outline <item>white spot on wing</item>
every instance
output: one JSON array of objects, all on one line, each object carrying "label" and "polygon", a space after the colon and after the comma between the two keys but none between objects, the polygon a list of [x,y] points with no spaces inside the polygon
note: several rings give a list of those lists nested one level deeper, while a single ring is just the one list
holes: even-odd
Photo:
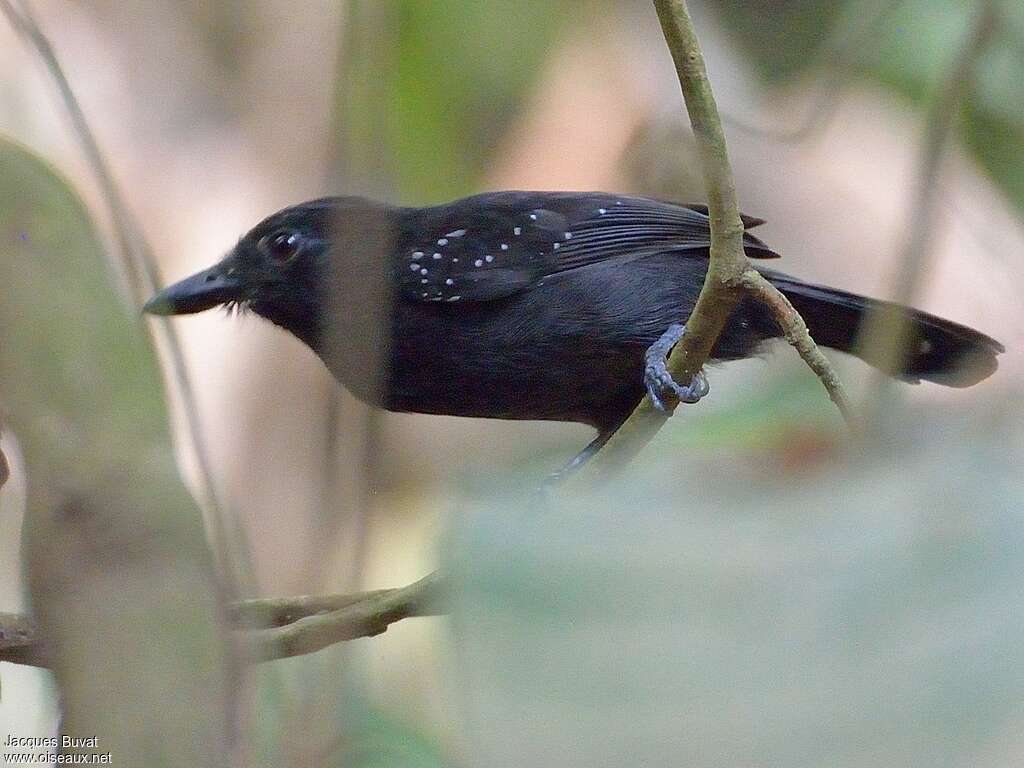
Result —
[{"label": "white spot on wing", "polygon": [[418,264],[414,263],[410,265],[410,269],[414,272],[419,271],[420,268]]},{"label": "white spot on wing", "polygon": [[521,235],[522,229],[521,227],[517,226],[513,228],[514,235],[518,236]]},{"label": "white spot on wing", "polygon": [[509,245],[503,242],[500,246],[501,250],[506,251],[509,249]]},{"label": "white spot on wing", "polygon": [[453,231],[446,234],[445,237],[450,238],[456,238],[461,237],[465,235],[467,231],[466,229],[459,229]]},{"label": "white spot on wing", "polygon": [[440,246],[444,246],[448,244],[449,241],[445,238],[442,238],[437,240],[437,244]]},{"label": "white spot on wing", "polygon": [[446,285],[450,286],[454,285],[454,281],[452,278],[448,278],[444,281]]},{"label": "white spot on wing", "polygon": [[482,266],[484,262],[480,259],[476,259],[474,262],[474,266],[478,267]]},{"label": "white spot on wing", "polygon": [[486,255],[485,257],[485,261],[489,263],[494,261],[494,257],[491,255]]}]

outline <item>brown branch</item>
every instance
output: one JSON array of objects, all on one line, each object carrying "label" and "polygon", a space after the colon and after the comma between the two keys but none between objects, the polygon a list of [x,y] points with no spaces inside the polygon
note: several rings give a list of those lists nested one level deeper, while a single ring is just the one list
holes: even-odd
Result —
[{"label": "brown branch", "polygon": [[[336,643],[363,637],[370,637],[383,633],[390,624],[409,617],[437,615],[440,611],[442,579],[436,572],[407,587],[370,593],[328,612],[305,615],[284,626],[238,633],[238,638],[248,658],[255,662],[291,657],[315,652]],[[312,608],[317,601],[293,606],[296,614]],[[338,600],[338,605],[346,602],[342,595]],[[284,614],[293,609],[285,607]]]},{"label": "brown branch", "polygon": [[49,656],[39,638],[38,631],[34,622],[28,617],[23,615],[6,613],[0,613],[0,661],[7,661],[13,663],[34,666],[49,666]]},{"label": "brown branch", "polygon": [[[5,454],[0,447],[0,489],[6,483],[10,476],[10,465]],[[3,425],[0,421],[0,439],[2,439],[3,429]]]},{"label": "brown branch", "polygon": [[[653,0],[667,44],[671,52],[695,138],[707,195],[711,233],[710,260],[704,283],[696,304],[686,323],[686,334],[669,356],[668,371],[678,382],[690,382],[707,360],[730,315],[743,296],[759,283],[760,276],[749,263],[743,249],[743,228],[723,129],[701,49],[685,0]],[[677,403],[667,398],[667,412],[658,411],[646,396],[612,438],[577,475],[573,482],[596,478],[622,467],[647,444],[671,414]],[[802,321],[796,326],[792,306],[781,306],[772,294],[759,290],[753,294],[760,299],[762,293],[773,301],[768,305],[784,331],[821,379],[837,404],[847,402],[837,377],[827,360],[816,349]]]},{"label": "brown branch", "polygon": [[[433,573],[406,587],[349,594],[244,600],[230,605],[226,613],[247,661],[258,662],[312,653],[337,643],[383,633],[389,625],[405,618],[440,615],[443,611],[444,580],[438,573]],[[50,654],[33,621],[25,615],[0,613],[0,661],[40,667],[49,667]]]},{"label": "brown branch", "polygon": [[856,424],[848,396],[834,368],[812,339],[805,322],[786,296],[758,272],[750,269],[744,277],[744,287],[747,292],[763,304],[769,311],[777,324],[783,332],[786,340],[795,349],[806,364],[818,377],[832,401],[836,406],[850,427],[854,428]]}]

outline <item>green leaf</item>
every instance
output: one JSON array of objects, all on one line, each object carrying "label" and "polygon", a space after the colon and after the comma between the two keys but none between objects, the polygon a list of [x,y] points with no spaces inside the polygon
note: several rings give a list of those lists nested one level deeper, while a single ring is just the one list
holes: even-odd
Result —
[{"label": "green leaf", "polygon": [[139,315],[113,287],[119,278],[112,274],[84,205],[65,180],[44,161],[18,146],[0,139],[0,283],[5,287],[0,309],[0,388],[5,422],[20,442],[29,483],[25,547],[35,617],[52,647],[66,733],[98,737],[100,748],[125,765],[223,765],[227,728],[225,660],[210,562],[199,510],[181,482],[172,452],[158,366]]},{"label": "green leaf", "polygon": [[[4,300],[0,312],[3,323],[0,377],[4,404],[19,427],[18,435],[32,462],[45,462],[69,481],[75,475],[89,476],[102,464],[144,460],[155,452],[170,458],[170,443],[159,370],[139,315],[128,305],[124,295],[113,288],[121,278],[111,273],[101,245],[83,204],[64,179],[43,160],[16,145],[0,140],[0,237],[5,253],[0,262],[0,280],[4,286]],[[97,454],[99,445],[114,453]]]}]

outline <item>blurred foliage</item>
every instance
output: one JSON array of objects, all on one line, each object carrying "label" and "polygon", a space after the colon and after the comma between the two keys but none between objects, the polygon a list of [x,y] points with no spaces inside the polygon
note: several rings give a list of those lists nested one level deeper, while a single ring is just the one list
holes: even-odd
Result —
[{"label": "blurred foliage", "polygon": [[[564,11],[581,5],[579,0],[544,2],[453,0],[425,3],[420,0],[350,0],[345,3],[345,19],[334,105],[335,145],[332,166],[336,185],[346,192],[384,197],[417,204],[428,204],[476,192],[498,146],[543,68],[549,51],[573,17]],[[259,765],[284,765],[301,753],[313,764],[354,767],[399,766],[433,768],[447,764],[436,744],[409,726],[378,711],[356,692],[360,670],[340,647],[306,657],[263,666],[255,670],[259,708],[252,735]]]},{"label": "blurred foliage", "polygon": [[[715,0],[725,23],[768,84],[779,85],[814,73],[815,68],[846,64],[854,67],[858,75],[882,85],[921,106],[929,101],[966,37],[980,3],[963,0],[904,0],[887,6],[870,0],[773,0]],[[999,4],[1004,21],[979,65],[964,109],[963,140],[984,169],[1024,215],[1024,82],[1019,74],[1024,65],[1024,3],[1005,0]],[[849,34],[847,27],[863,29],[862,13],[886,14],[855,50],[856,63],[828,61],[827,52],[835,41]]]},{"label": "blurred foliage", "polygon": [[1017,640],[1024,629],[1024,523],[1020,402],[971,409],[907,411],[877,441],[789,473],[778,455],[704,452],[680,461],[676,451],[653,452],[619,483],[551,505],[506,477],[507,492],[466,500],[467,513],[453,520],[445,568],[457,584],[451,623],[468,721],[470,763],[498,768],[548,765],[553,754],[565,768],[632,765],[741,766],[944,766],[1020,764],[1020,698],[1024,652]]},{"label": "blurred foliage", "polygon": [[[571,514],[521,516],[536,500],[484,501],[451,561],[471,584],[454,629],[466,653],[454,678],[479,718],[467,728],[494,765],[530,765],[530,752],[568,764],[589,752],[606,765],[617,753],[602,746],[621,737],[621,764],[637,764],[683,733],[679,722],[703,706],[711,719],[702,726],[693,763],[761,736],[765,750],[795,766],[826,732],[829,764],[842,737],[884,733],[903,744],[922,737],[921,756],[950,747],[942,738],[978,725],[958,716],[961,698],[999,723],[1000,659],[1018,653],[992,634],[962,646],[976,652],[959,678],[957,648],[906,659],[896,633],[923,615],[939,637],[965,605],[1018,601],[1020,532],[1007,503],[1019,508],[1020,488],[1006,480],[1017,456],[1010,449],[956,457],[928,454],[910,469],[894,461],[777,497],[778,477],[754,478],[679,459],[678,450],[650,451],[650,474],[680,483],[642,495],[632,489]],[[17,147],[0,142],[0,276],[5,284],[0,394],[37,482],[107,493],[104,476],[132,478],[119,492],[118,508],[139,510],[132,526],[204,563],[197,513],[174,470],[158,370],[143,327],[120,295],[82,203],[50,167]],[[552,47],[581,15],[602,10],[598,3],[452,0],[391,0],[395,37],[373,66],[395,65],[364,78],[350,104],[386,106],[387,116],[356,115],[351,146],[368,177],[383,166],[373,154],[389,143],[398,200],[434,203],[476,191],[495,150],[545,65]],[[317,716],[341,735],[316,765],[433,767],[445,764],[435,743],[352,695],[334,655],[326,654],[260,667],[253,738],[256,765],[283,765],[295,757],[281,747],[316,730],[293,706],[326,703]],[[1024,80],[1020,77],[1024,4],[1007,5],[1015,20],[985,59],[967,110],[966,142],[1004,190],[1024,209]],[[919,103],[930,97],[965,32],[971,5],[953,0],[904,1],[863,54],[863,74]],[[824,39],[853,14],[856,4],[821,0],[717,0],[727,22],[767,81],[777,85],[807,74]],[[691,447],[758,446],[796,420],[814,429],[837,419],[817,383],[803,371],[722,413],[695,413],[658,439]],[[152,591],[160,600],[188,597],[160,616],[154,606],[134,605],[131,622],[161,655],[183,647],[190,664],[165,658],[168,681],[221,680],[208,634],[212,591],[198,579]],[[259,25],[231,4],[191,7],[227,75],[234,75]],[[944,732],[901,720],[906,733],[894,734],[890,723],[910,710],[870,713],[871,694],[892,685],[911,702],[930,683],[936,690],[926,702],[950,727]],[[919,469],[930,496],[936,515],[898,495],[898,486]],[[866,705],[857,720],[829,708],[842,684],[856,678],[848,700]],[[974,449],[980,439],[950,428],[930,438]],[[886,653],[896,658],[902,678],[869,677]],[[978,472],[955,488],[949,462]],[[126,665],[133,661],[133,645],[107,649]],[[673,749],[658,764],[677,764],[686,749]],[[917,426],[907,430],[906,456],[916,449]],[[957,500],[978,524],[963,526]],[[178,717],[197,716],[202,710],[176,707]],[[881,498],[892,504],[864,517]],[[773,710],[751,710],[758,696]],[[736,715],[752,714],[756,733]],[[698,467],[680,480],[681,464]],[[387,81],[390,105],[378,90]],[[375,37],[360,45],[386,47]]]},{"label": "blurred foliage", "polygon": [[[119,280],[109,267],[84,205],[66,183],[46,163],[19,147],[0,140],[0,280],[5,290],[0,308],[0,391],[5,417],[22,450],[30,487],[24,535],[34,617],[53,646],[64,717],[62,725],[67,732],[98,737],[102,751],[112,751],[114,763],[138,765],[215,765],[221,760],[226,730],[224,654],[209,557],[198,507],[182,485],[172,451],[158,366],[142,324],[111,284]],[[154,719],[155,702],[178,702]]]},{"label": "blurred foliage", "polygon": [[408,725],[388,716],[382,712],[367,706],[364,702],[358,712],[348,718],[344,726],[348,735],[330,763],[343,768],[443,768],[451,764],[445,760],[434,742]]},{"label": "blurred foliage", "polygon": [[[100,465],[170,457],[169,433],[159,369],[140,320],[131,316],[125,297],[110,286],[121,279],[111,273],[85,208],[70,187],[45,162],[18,147],[0,140],[0,236],[6,254],[0,262],[0,277],[4,283],[2,367],[0,371],[3,402],[33,471],[48,474],[47,465],[69,485],[92,478]],[[98,446],[107,446],[111,452],[98,456]]]},{"label": "blurred foliage", "polygon": [[844,4],[851,4],[859,0],[714,0],[712,4],[721,12],[727,31],[736,37],[761,75],[770,83],[781,83],[803,74],[815,61],[815,57],[841,18]]},{"label": "blurred foliage", "polygon": [[[766,372],[759,378],[757,387],[709,407],[697,406],[682,410],[662,428],[645,450],[644,456],[671,455],[684,464],[690,457],[710,454],[717,451],[738,452],[770,452],[793,447],[795,460],[801,460],[798,451],[829,452],[835,444],[844,442],[847,434],[841,417],[816,378],[802,366],[791,372]],[[514,467],[525,476],[543,477],[582,446],[578,438],[550,451],[524,453]],[[488,478],[464,477],[461,487],[468,492],[484,492]]]},{"label": "blurred foliage", "polygon": [[453,0],[425,3],[420,0],[397,0],[398,57],[391,143],[395,150],[400,199],[409,203],[428,204],[463,196],[477,190],[481,175],[529,87],[543,67],[550,47],[577,14],[569,12],[582,4],[577,0],[554,0],[544,2]]},{"label": "blurred foliage", "polygon": [[778,440],[794,427],[810,432],[818,432],[824,438],[832,427],[842,430],[844,426],[838,411],[828,398],[819,381],[806,370],[799,370],[791,375],[770,377],[763,387],[750,396],[739,399],[733,407],[720,409],[706,415],[700,412],[686,414],[685,426],[670,423],[659,438],[671,441],[670,452],[688,448],[762,448]]},{"label": "blurred foliage", "polygon": [[248,743],[253,745],[252,765],[270,767],[292,764],[345,768],[441,768],[450,765],[435,742],[409,725],[383,712],[358,691],[351,673],[356,670],[351,646],[338,645],[309,656],[285,659],[255,667],[253,673],[259,689],[258,709]]}]

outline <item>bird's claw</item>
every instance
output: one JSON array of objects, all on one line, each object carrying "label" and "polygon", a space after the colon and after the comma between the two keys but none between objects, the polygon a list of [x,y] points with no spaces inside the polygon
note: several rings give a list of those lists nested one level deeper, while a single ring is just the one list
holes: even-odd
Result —
[{"label": "bird's claw", "polygon": [[667,356],[671,349],[685,334],[685,325],[674,324],[653,344],[649,347],[645,354],[644,384],[650,399],[655,408],[663,412],[667,410],[663,397],[669,393],[681,402],[691,404],[697,402],[709,392],[709,385],[702,371],[696,373],[688,386],[679,385],[672,377],[667,368]]},{"label": "bird's claw", "polygon": [[654,407],[663,412],[668,411],[662,398],[670,392],[682,403],[692,404],[697,402],[709,392],[709,386],[706,378],[702,372],[698,372],[693,378],[689,386],[681,386],[670,376],[663,362],[660,366],[648,367],[645,376],[645,383],[648,394]]}]

